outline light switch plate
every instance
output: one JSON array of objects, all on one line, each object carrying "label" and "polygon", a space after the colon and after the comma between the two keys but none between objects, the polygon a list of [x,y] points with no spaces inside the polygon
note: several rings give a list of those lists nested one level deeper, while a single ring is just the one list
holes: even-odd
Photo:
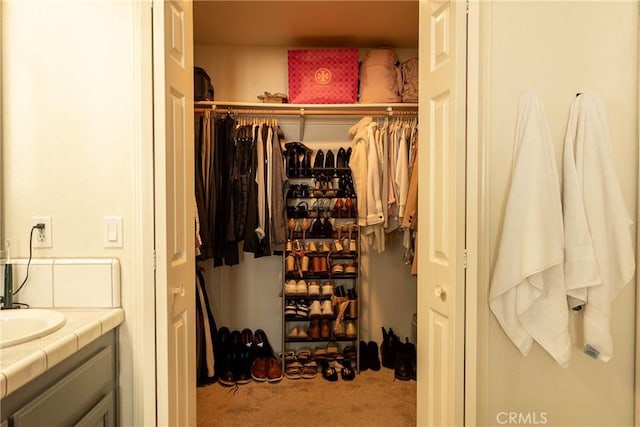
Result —
[{"label": "light switch plate", "polygon": [[118,248],[123,247],[123,238],[122,216],[104,216],[103,219],[103,243],[105,248]]}]

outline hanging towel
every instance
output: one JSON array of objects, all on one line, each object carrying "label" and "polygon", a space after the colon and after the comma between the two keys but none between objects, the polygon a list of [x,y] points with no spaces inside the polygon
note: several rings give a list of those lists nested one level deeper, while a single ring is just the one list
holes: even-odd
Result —
[{"label": "hanging towel", "polygon": [[511,185],[508,195],[499,250],[490,290],[490,308],[505,332],[523,354],[527,356],[535,340],[560,364],[567,367],[570,357],[570,339],[568,331],[568,313],[564,283],[563,260],[563,227],[559,177],[550,133],[543,106],[534,93],[530,91],[521,94],[518,105]]},{"label": "hanging towel", "polygon": [[632,222],[625,205],[615,172],[609,130],[604,106],[599,97],[592,93],[584,93],[575,98],[571,108],[564,149],[564,192],[566,264],[565,271],[568,299],[571,306],[584,305],[584,352],[602,361],[608,361],[614,352],[610,329],[611,304],[620,290],[630,281],[635,271],[635,261],[630,226]]}]

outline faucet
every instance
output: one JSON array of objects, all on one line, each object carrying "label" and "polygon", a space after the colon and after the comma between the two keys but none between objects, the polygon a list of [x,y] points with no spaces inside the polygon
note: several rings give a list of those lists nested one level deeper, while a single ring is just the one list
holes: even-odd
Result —
[{"label": "faucet", "polygon": [[10,261],[9,241],[7,241],[7,256],[5,261],[4,290],[4,296],[3,300],[2,309],[9,309],[13,308],[13,284],[12,269],[12,265]]}]

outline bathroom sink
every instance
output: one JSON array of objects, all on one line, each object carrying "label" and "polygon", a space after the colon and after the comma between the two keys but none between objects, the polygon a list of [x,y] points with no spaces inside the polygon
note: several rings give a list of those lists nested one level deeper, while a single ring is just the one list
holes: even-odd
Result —
[{"label": "bathroom sink", "polygon": [[62,327],[66,321],[64,314],[52,310],[44,309],[15,309],[0,311],[0,348],[7,347],[29,341],[49,334]]}]

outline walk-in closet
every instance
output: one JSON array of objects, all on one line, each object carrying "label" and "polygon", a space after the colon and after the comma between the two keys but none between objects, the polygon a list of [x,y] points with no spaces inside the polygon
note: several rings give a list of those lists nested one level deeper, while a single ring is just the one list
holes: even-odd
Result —
[{"label": "walk-in closet", "polygon": [[[206,190],[210,183],[223,178],[222,186],[233,190],[232,168],[247,171],[246,163],[238,160],[241,145],[251,146],[259,141],[272,146],[272,163],[279,157],[284,170],[273,179],[283,182],[279,195],[277,187],[267,186],[267,217],[271,218],[284,208],[286,227],[284,238],[276,239],[274,230],[260,243],[252,243],[254,223],[248,215],[246,231],[229,248],[205,249],[197,264],[217,330],[229,330],[229,339],[268,340],[282,370],[282,380],[266,381],[257,392],[295,394],[302,387],[330,396],[344,394],[344,401],[354,400],[359,382],[371,402],[383,400],[386,392],[408,397],[397,402],[404,415],[399,425],[414,424],[416,383],[406,372],[405,382],[395,378],[394,361],[382,360],[382,344],[393,337],[402,346],[411,344],[415,350],[417,322],[416,315],[415,232],[404,226],[397,206],[376,230],[358,226],[358,218],[366,215],[366,197],[355,193],[349,161],[357,134],[370,128],[388,135],[394,160],[405,159],[397,176],[405,181],[405,201],[413,159],[417,154],[418,116],[417,98],[407,102],[309,104],[269,102],[263,97],[274,94],[288,95],[288,51],[321,48],[357,48],[359,63],[371,49],[390,47],[399,64],[418,57],[418,2],[226,2],[194,2],[194,65],[205,70],[211,79],[214,95],[195,102],[196,174],[203,176],[203,197],[195,197],[200,206],[210,197],[225,199]],[[199,421],[217,415],[209,408],[228,398],[229,385],[238,400],[247,392],[244,379],[223,379],[212,385],[204,373],[198,392]],[[316,361],[320,359],[338,360],[337,381],[328,383]],[[392,175],[380,167],[380,177],[384,176],[385,191],[396,182],[395,162]],[[200,231],[213,223],[202,215],[207,210],[198,206]],[[230,126],[235,134],[227,138],[219,133]],[[246,20],[247,13],[262,16],[263,20]],[[345,360],[355,376],[344,376]],[[233,165],[209,158],[234,159]],[[218,209],[232,207],[218,201]],[[238,214],[239,204],[234,203],[236,223]],[[232,140],[233,147],[219,146]],[[248,203],[260,203],[250,195]],[[379,416],[395,416],[392,410]],[[287,403],[279,402],[278,407],[287,408]]]}]

